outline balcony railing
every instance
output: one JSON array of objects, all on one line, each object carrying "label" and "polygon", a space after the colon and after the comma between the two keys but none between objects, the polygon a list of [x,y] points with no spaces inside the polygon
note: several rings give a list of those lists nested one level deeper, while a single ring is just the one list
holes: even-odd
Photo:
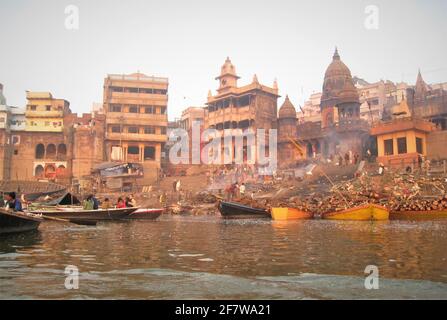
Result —
[{"label": "balcony railing", "polygon": [[133,81],[137,81],[141,80],[148,81],[166,83],[168,83],[168,78],[164,77],[147,76],[141,74],[137,76],[128,75],[110,74],[107,76],[112,80],[118,80]]},{"label": "balcony railing", "polygon": [[41,118],[61,118],[64,116],[64,112],[62,110],[46,111],[31,110],[27,110],[25,111],[25,115],[26,117]]},{"label": "balcony railing", "polygon": [[152,142],[166,142],[167,140],[167,136],[162,134],[141,134],[121,133],[114,133],[110,132],[106,133],[106,135],[107,140],[126,141],[131,141]]}]

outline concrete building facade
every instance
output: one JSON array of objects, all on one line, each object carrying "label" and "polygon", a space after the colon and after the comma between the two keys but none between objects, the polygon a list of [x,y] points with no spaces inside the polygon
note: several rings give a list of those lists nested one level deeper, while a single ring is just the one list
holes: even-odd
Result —
[{"label": "concrete building facade", "polygon": [[161,162],[161,154],[167,139],[166,137],[168,120],[167,115],[168,91],[168,78],[153,77],[138,73],[127,75],[108,75],[104,81],[104,92],[105,134],[105,153],[107,161],[129,162],[142,163],[144,170],[144,179],[149,182],[158,176]]}]

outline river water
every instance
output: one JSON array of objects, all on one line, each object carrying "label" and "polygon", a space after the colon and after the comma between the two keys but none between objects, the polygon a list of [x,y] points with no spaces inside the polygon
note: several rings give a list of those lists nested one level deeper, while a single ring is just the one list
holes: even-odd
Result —
[{"label": "river water", "polygon": [[[216,217],[163,217],[158,221],[138,221],[102,223],[95,227],[66,225],[58,223],[43,223],[38,232],[0,237],[0,299],[388,299],[447,299],[447,220],[418,221],[359,222],[315,220],[288,222],[262,221],[226,221]],[[79,269],[79,289],[69,290],[65,286],[66,278],[65,269],[69,264]],[[365,289],[365,269],[369,264],[378,267],[378,289]]]}]

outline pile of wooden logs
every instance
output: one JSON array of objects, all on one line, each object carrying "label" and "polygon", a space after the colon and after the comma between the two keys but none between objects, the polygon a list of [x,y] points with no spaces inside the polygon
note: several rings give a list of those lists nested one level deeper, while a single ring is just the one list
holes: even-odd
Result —
[{"label": "pile of wooden logs", "polygon": [[402,199],[393,199],[389,202],[389,206],[392,211],[438,211],[447,210],[447,198],[446,196],[435,199],[420,198]]}]

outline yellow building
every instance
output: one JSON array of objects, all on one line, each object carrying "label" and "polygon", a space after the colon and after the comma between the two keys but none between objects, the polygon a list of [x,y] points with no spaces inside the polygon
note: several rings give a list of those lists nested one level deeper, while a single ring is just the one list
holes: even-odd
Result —
[{"label": "yellow building", "polygon": [[426,156],[427,152],[427,135],[435,129],[434,123],[418,118],[412,116],[406,100],[402,100],[400,104],[392,108],[392,120],[388,121],[384,121],[378,124],[371,129],[371,135],[377,137],[377,142],[378,156],[377,161],[391,166],[399,166],[417,163],[419,155]]},{"label": "yellow building", "polygon": [[140,73],[126,75],[108,75],[104,83],[104,110],[106,117],[106,142],[105,149],[107,161],[114,161],[142,163],[144,170],[144,178],[149,181],[155,179],[160,168],[161,153],[167,140],[167,122],[168,78],[147,76]]},{"label": "yellow building", "polygon": [[26,126],[25,131],[40,132],[63,132],[64,124],[64,115],[70,113],[69,102],[63,99],[55,99],[50,92],[26,92],[27,104],[25,113],[26,121]]}]

